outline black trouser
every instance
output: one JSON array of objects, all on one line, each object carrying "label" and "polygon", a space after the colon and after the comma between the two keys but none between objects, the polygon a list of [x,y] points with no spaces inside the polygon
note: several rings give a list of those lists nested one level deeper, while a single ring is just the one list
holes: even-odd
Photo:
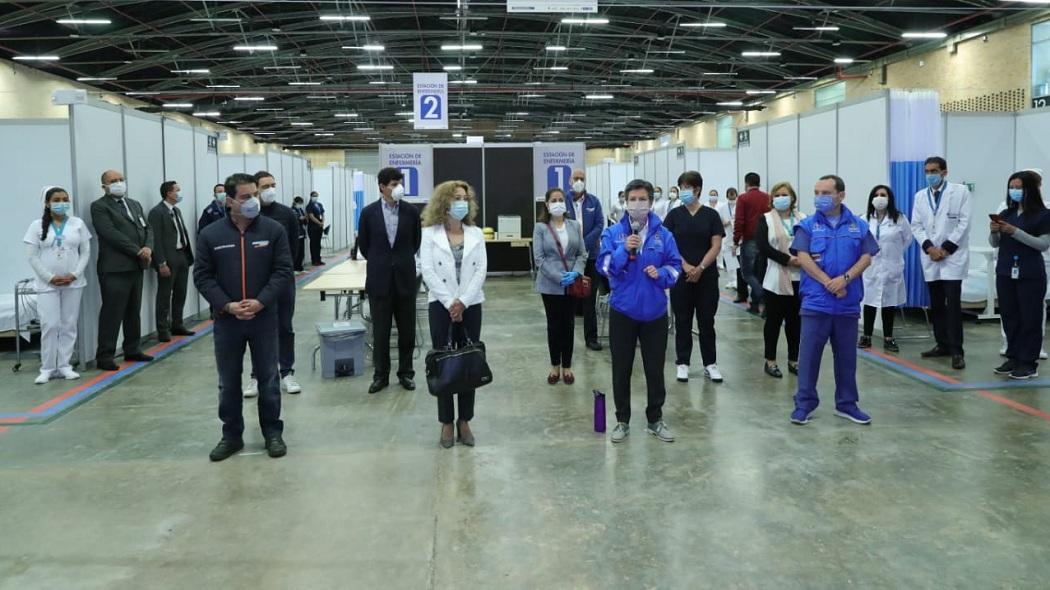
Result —
[{"label": "black trouser", "polygon": [[596,305],[596,301],[600,276],[596,269],[596,259],[587,259],[584,274],[591,279],[592,288],[589,298],[577,300],[577,309],[582,309],[582,313],[584,320],[584,335],[586,343],[594,343],[598,342],[598,335]]},{"label": "black trouser", "polygon": [[1042,344],[1042,328],[1044,299],[1048,283],[1044,277],[1014,280],[1007,276],[996,276],[996,283],[1003,328],[1006,334],[1007,346],[1007,357],[1023,368],[1036,368]]},{"label": "black trouser", "polygon": [[256,368],[259,387],[258,406],[259,421],[263,436],[268,439],[283,434],[283,423],[280,418],[281,404],[277,367],[277,312],[265,312],[251,320],[239,320],[226,314],[216,314],[213,336],[216,364],[219,376],[219,417],[223,423],[223,439],[241,440],[244,430],[242,377],[245,348],[250,347],[252,366]]},{"label": "black trouser", "polygon": [[[461,322],[453,324],[448,311],[439,301],[429,303],[428,314],[432,345],[435,349],[447,346],[450,339],[455,344],[465,344],[467,339],[479,343],[482,317],[482,304],[476,304],[466,308],[463,313]],[[442,424],[451,424],[455,419],[455,410],[453,396],[458,397],[459,421],[468,422],[474,418],[475,389],[450,395],[437,397],[439,420]]]},{"label": "black trouser", "polygon": [[308,226],[308,234],[310,242],[311,264],[313,265],[317,265],[322,262],[321,257],[321,243],[323,231],[322,227],[314,223],[310,223]]},{"label": "black trouser", "polygon": [[547,323],[547,339],[551,365],[568,369],[572,368],[572,359],[574,347],[574,335],[575,317],[574,310],[576,299],[568,295],[559,295],[541,294],[545,310]]},{"label": "black trouser", "polygon": [[766,307],[766,318],[764,326],[765,360],[776,362],[777,356],[777,351],[781,325],[783,324],[788,348],[788,363],[797,363],[799,358],[801,328],[800,301],[798,294],[799,282],[793,282],[794,295],[778,295],[768,290],[764,291],[763,300]]},{"label": "black trouser", "polygon": [[746,301],[748,298],[748,292],[749,292],[747,283],[744,278],[741,269],[736,269],[737,293],[736,301]]},{"label": "black trouser", "polygon": [[635,356],[636,346],[640,340],[643,366],[647,385],[647,403],[646,414],[649,424],[662,420],[662,408],[666,395],[663,370],[666,356],[668,329],[667,318],[663,315],[655,320],[644,322],[633,319],[614,309],[610,309],[609,333],[612,363],[614,399],[616,407],[616,417],[618,422],[629,423],[631,415],[631,379]]},{"label": "black trouser", "polygon": [[301,235],[298,239],[298,250],[297,250],[294,262],[294,271],[304,271],[304,263],[306,244],[306,237]]},{"label": "black trouser", "polygon": [[676,365],[689,365],[693,346],[692,335],[692,324],[695,316],[698,328],[701,359],[705,367],[716,363],[716,338],[714,323],[719,301],[719,288],[717,271],[704,272],[696,283],[687,282],[685,274],[680,275],[679,279],[671,289],[670,300],[675,319]]},{"label": "black trouser", "polygon": [[135,271],[109,272],[98,273],[102,304],[99,314],[98,339],[96,354],[96,363],[114,360],[117,338],[123,324],[123,350],[125,356],[141,353],[141,321],[140,317],[143,273],[140,269]]},{"label": "black trouser", "polygon": [[414,293],[403,295],[397,294],[392,285],[389,294],[382,296],[369,295],[369,305],[372,319],[373,341],[374,379],[379,380],[388,379],[391,369],[390,346],[392,324],[396,321],[398,332],[399,363],[397,377],[414,378],[413,360],[412,356],[415,344],[415,324],[416,314]]},{"label": "black trouser", "polygon": [[937,345],[955,355],[964,355],[961,304],[961,291],[962,281],[953,280],[927,281],[931,300],[930,311],[931,320]]},{"label": "black trouser", "polygon": [[[882,307],[882,314],[883,338],[888,339],[893,338],[893,331],[895,316],[897,309],[896,307]],[[869,337],[873,334],[876,317],[878,309],[872,306],[865,305],[863,308],[863,335]]]},{"label": "black trouser", "polygon": [[157,273],[158,283],[155,301],[155,315],[158,335],[170,335],[173,330],[183,329],[184,310],[188,285],[189,267],[185,262],[175,263],[169,262],[170,275],[166,278]]},{"label": "black trouser", "polygon": [[[293,326],[296,292],[294,282],[285,292],[278,296],[277,303],[278,329],[278,358],[279,374],[281,378],[294,374],[295,350],[295,335]],[[253,379],[257,377],[254,364],[251,375]]]},{"label": "black trouser", "polygon": [[758,245],[756,240],[752,239],[741,242],[740,251],[740,256],[739,260],[743,278],[750,288],[751,307],[755,307],[761,304],[763,292],[762,282],[756,273],[756,262],[760,255]]}]

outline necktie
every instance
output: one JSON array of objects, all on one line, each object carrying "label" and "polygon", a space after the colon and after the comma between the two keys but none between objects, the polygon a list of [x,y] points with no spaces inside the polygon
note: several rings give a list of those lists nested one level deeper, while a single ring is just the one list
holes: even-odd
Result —
[{"label": "necktie", "polygon": [[177,207],[172,208],[172,215],[179,234],[179,239],[181,242],[181,246],[177,249],[182,249],[187,247],[189,242],[188,235],[182,222],[181,213]]},{"label": "necktie", "polygon": [[125,199],[121,198],[117,200],[123,207],[129,219],[134,222],[134,219],[132,215],[129,207]]}]

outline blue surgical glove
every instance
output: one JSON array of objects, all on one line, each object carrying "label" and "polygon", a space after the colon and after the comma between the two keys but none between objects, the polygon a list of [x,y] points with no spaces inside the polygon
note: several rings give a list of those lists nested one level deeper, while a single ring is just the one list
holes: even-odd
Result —
[{"label": "blue surgical glove", "polygon": [[580,275],[579,273],[572,271],[568,271],[563,274],[560,284],[564,287],[566,287],[574,283]]}]

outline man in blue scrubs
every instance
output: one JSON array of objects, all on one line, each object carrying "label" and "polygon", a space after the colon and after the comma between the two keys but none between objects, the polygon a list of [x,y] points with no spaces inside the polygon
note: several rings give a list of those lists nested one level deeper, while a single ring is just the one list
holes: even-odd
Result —
[{"label": "man in blue scrubs", "polygon": [[797,226],[791,252],[799,258],[803,269],[800,286],[802,329],[798,385],[791,423],[806,425],[820,402],[816,388],[824,347],[830,339],[834,358],[836,415],[858,424],[870,424],[871,418],[858,408],[859,395],[856,382],[856,371],[858,322],[863,291],[862,273],[868,267],[879,248],[866,223],[844,206],[845,186],[842,179],[832,174],[821,178],[814,187],[816,214],[805,219]]}]

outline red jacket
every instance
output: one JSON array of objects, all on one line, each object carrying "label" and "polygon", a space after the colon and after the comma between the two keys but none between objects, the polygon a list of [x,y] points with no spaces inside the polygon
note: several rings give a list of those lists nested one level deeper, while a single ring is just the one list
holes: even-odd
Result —
[{"label": "red jacket", "polygon": [[770,210],[770,198],[768,194],[756,188],[753,188],[738,197],[734,220],[733,243],[737,244],[754,239],[758,224],[761,217]]}]

